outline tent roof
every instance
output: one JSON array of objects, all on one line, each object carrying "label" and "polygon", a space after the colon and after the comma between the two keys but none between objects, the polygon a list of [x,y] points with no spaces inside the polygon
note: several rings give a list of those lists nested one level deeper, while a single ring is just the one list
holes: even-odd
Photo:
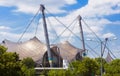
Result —
[{"label": "tent roof", "polygon": [[113,59],[110,54],[109,51],[107,55],[107,56],[105,60],[107,61],[105,62],[111,62]]},{"label": "tent roof", "polygon": [[60,43],[57,45],[60,50],[60,54],[63,59],[66,59],[70,61],[75,59],[75,58],[77,54],[77,53],[83,51],[81,49],[77,48],[69,43],[70,42],[66,41],[61,43]]},{"label": "tent roof", "polygon": [[[42,59],[44,55],[47,50],[46,45],[40,41],[37,37],[35,37],[27,41],[18,43],[13,42],[8,40],[4,40],[1,45],[2,45],[8,48],[7,51],[11,52],[15,52],[19,54],[20,59],[27,58],[25,57],[29,57],[33,58],[33,60],[37,62],[41,62]],[[57,46],[59,48],[60,56],[64,59],[66,59],[70,61],[75,59],[77,53],[81,51],[81,49],[79,49],[70,44],[68,41],[63,42],[65,43],[61,43],[54,45],[52,45],[51,49],[53,46]]]}]

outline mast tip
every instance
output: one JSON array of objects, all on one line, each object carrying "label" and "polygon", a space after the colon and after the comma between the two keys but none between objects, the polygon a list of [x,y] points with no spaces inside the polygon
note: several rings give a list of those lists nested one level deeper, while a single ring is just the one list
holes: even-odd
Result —
[{"label": "mast tip", "polygon": [[78,19],[81,20],[82,20],[82,18],[79,14],[78,16]]},{"label": "mast tip", "polygon": [[40,4],[40,9],[42,12],[45,8],[43,4]]}]

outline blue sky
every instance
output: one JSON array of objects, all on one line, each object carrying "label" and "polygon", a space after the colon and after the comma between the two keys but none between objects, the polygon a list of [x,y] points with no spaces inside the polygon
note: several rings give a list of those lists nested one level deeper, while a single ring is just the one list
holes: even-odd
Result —
[{"label": "blue sky", "polygon": [[[17,42],[17,41],[20,37],[26,27],[39,8],[40,3],[41,4],[44,4],[47,10],[56,16],[57,20],[58,19],[67,26],[79,15],[81,15],[83,19],[89,26],[99,37],[102,41],[103,40],[107,37],[111,40],[108,45],[108,46],[113,52],[116,56],[120,57],[119,55],[120,51],[120,27],[120,0],[59,0],[61,1],[57,0],[23,0],[0,0],[0,40],[2,43],[2,40],[6,39]],[[39,24],[38,32],[36,36],[41,40],[44,41],[44,36],[41,19],[41,16],[39,21],[36,19],[38,18],[35,19],[29,28],[24,36],[21,40],[22,41],[28,40],[33,37],[35,36],[35,30],[37,26],[37,21]],[[88,41],[86,39],[93,39],[97,41],[99,40],[94,36],[94,35],[86,26],[82,21],[83,25],[83,27],[85,38],[85,42],[91,46],[89,47],[95,48],[95,46],[93,46],[98,44],[97,50],[98,50],[99,46],[100,43],[96,43]],[[57,33],[58,35],[63,31],[64,27],[58,22],[54,19],[55,18],[48,13],[46,14],[48,15],[47,19],[49,19],[51,24]],[[76,43],[81,41],[77,40],[75,36],[70,34],[70,31],[67,30],[61,37],[62,38],[61,41],[67,40],[69,35],[71,36],[69,39],[72,44],[76,46],[81,48],[81,43]],[[52,32],[49,32],[51,42],[55,40],[55,35],[53,32],[55,31],[50,31]],[[75,29],[73,29],[74,33],[78,35],[79,36],[79,29],[78,22],[75,27]],[[50,26],[49,28],[49,22],[48,25],[48,29],[51,30],[52,30]],[[113,38],[117,38],[117,40],[112,40]],[[73,26],[71,26],[70,28],[72,31]],[[96,51],[99,53],[101,51]],[[89,49],[88,47],[85,48]]]}]

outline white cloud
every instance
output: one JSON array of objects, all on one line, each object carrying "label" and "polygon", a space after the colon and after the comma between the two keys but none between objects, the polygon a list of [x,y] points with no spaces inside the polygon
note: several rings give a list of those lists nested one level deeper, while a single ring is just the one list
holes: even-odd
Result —
[{"label": "white cloud", "polygon": [[[22,34],[18,34],[9,32],[0,32],[0,37],[1,35],[0,40],[1,41],[5,39],[13,41],[13,42],[17,42],[20,38]],[[34,36],[33,33],[26,33],[22,38],[20,41],[24,41],[28,40]]]},{"label": "white cloud", "polygon": [[[120,10],[117,8],[120,8],[120,0],[113,0],[115,1],[111,0],[88,0],[88,4],[83,7],[76,10],[71,11],[68,15],[61,17],[56,17],[67,26],[79,15],[83,16],[82,17],[93,31],[96,32],[97,35],[102,36],[103,30],[104,32],[104,27],[109,24],[119,24],[119,21],[115,22],[112,22],[104,18],[104,16],[113,14],[117,14],[120,13]],[[60,9],[65,6],[67,4],[69,5],[74,4],[78,1],[74,0],[51,0],[53,1],[49,0],[35,0],[37,1],[31,0],[8,0],[10,1],[4,0],[0,0],[0,5],[3,6],[16,6],[17,8],[17,9],[13,11],[17,12],[30,13],[34,13],[38,10],[39,6],[39,4],[45,4],[45,6],[47,9],[48,10],[52,13],[59,13],[68,12],[65,10]],[[52,26],[54,26],[54,30],[55,28],[58,35],[64,30],[64,27],[52,17],[49,17],[49,18],[52,23]],[[92,32],[87,28],[86,29],[85,24],[83,24],[83,28],[84,32],[89,34],[90,33]],[[74,32],[75,33],[79,33],[79,27],[77,22]],[[68,29],[67,32],[62,36],[66,37],[70,32],[68,32]],[[116,7],[116,9],[113,9],[113,7]],[[74,27],[70,27],[71,30]],[[40,34],[42,34],[41,32]]]},{"label": "white cloud", "polygon": [[111,38],[116,36],[112,33],[105,33],[107,34],[103,34],[103,38]]},{"label": "white cloud", "polygon": [[74,4],[78,2],[75,0],[65,0],[67,4]]},{"label": "white cloud", "polygon": [[[18,8],[14,11],[29,13],[35,13],[39,7],[41,5],[39,4],[44,4],[48,10],[49,9],[52,13],[57,13],[68,12],[65,10],[60,9],[65,6],[67,5],[65,4],[74,4],[78,2],[75,0],[59,0],[61,1],[57,0],[34,0],[36,1],[32,0],[9,0],[10,1],[6,0],[0,0],[0,5],[3,6],[14,6]],[[120,8],[120,1],[118,0],[112,1],[114,0],[89,0],[87,5],[79,9],[74,12],[71,13],[78,15],[79,14],[80,14],[85,17],[93,17],[107,15],[116,13],[120,13],[120,10],[117,8]],[[117,10],[113,9],[113,7],[116,7]]]},{"label": "white cloud", "polygon": [[[118,9],[116,8],[119,8],[120,8],[118,5],[120,4],[120,1],[118,0],[115,1],[111,0],[104,0],[106,1],[102,0],[89,0],[87,5],[74,11],[65,17],[64,18],[63,20],[66,19],[71,19],[71,21],[80,14],[82,17],[93,31],[99,36],[101,37],[102,35],[103,32],[104,34],[104,29],[108,24],[112,25],[115,24],[119,24],[119,21],[114,22],[110,21],[109,20],[104,18],[104,16],[108,16],[112,14],[119,14],[120,12],[120,10]],[[90,30],[85,27],[84,26],[83,24],[83,28],[84,32],[89,33],[90,33]],[[113,7],[117,7],[115,8],[117,9],[113,9]],[[64,22],[66,21],[62,21]]]},{"label": "white cloud", "polygon": [[119,25],[120,27],[120,21],[116,21],[111,23],[111,24],[115,25]]},{"label": "white cloud", "polygon": [[29,13],[33,13],[33,14],[37,11],[40,6],[40,4],[44,4],[48,10],[49,8],[50,10],[50,12],[55,13],[64,13],[67,11],[60,9],[63,7],[67,4],[70,4],[68,5],[76,3],[76,0],[59,0],[61,1],[57,0],[34,0],[36,1],[32,0],[18,0],[20,1],[16,0],[8,0],[10,1],[6,0],[0,0],[0,6],[5,6],[9,7],[10,6],[14,6],[18,8],[13,11],[18,12]]},{"label": "white cloud", "polygon": [[73,14],[77,14],[75,15],[79,14],[83,16],[84,17],[88,18],[89,16],[89,18],[92,17],[102,17],[106,15],[114,14],[118,13],[119,15],[120,11],[119,9],[115,9],[111,8],[117,6],[116,8],[120,8],[119,6],[116,5],[120,4],[120,1],[118,0],[112,1],[114,0],[89,0],[88,4],[85,6],[75,11]]},{"label": "white cloud", "polygon": [[11,28],[6,26],[0,26],[0,30],[11,30]]},{"label": "white cloud", "polygon": [[14,41],[12,40],[17,41],[18,37],[18,34],[15,34],[7,32],[2,32],[1,30],[0,34],[1,38],[0,36],[0,41],[4,40],[5,39],[11,40]]}]

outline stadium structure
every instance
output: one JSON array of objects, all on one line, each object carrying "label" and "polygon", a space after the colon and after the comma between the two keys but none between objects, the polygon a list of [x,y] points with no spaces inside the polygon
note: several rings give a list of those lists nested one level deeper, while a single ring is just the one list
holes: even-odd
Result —
[{"label": "stadium structure", "polygon": [[[35,61],[36,65],[37,66],[48,67],[50,66],[48,60],[47,52],[47,48],[45,44],[40,41],[37,37],[33,37],[33,38],[27,41],[23,42],[18,42],[20,43],[14,42],[7,40],[2,41],[1,45],[5,46],[6,47],[8,52],[17,52],[15,53],[19,54],[20,60],[25,58],[30,57]],[[80,49],[74,46],[67,41],[64,41],[66,42],[62,42],[57,44],[50,45],[50,50],[52,54],[53,62],[53,66],[56,67],[61,67],[63,66],[63,62],[65,59],[68,63],[74,60],[80,60],[82,58],[81,53],[82,53],[82,49]]]}]

